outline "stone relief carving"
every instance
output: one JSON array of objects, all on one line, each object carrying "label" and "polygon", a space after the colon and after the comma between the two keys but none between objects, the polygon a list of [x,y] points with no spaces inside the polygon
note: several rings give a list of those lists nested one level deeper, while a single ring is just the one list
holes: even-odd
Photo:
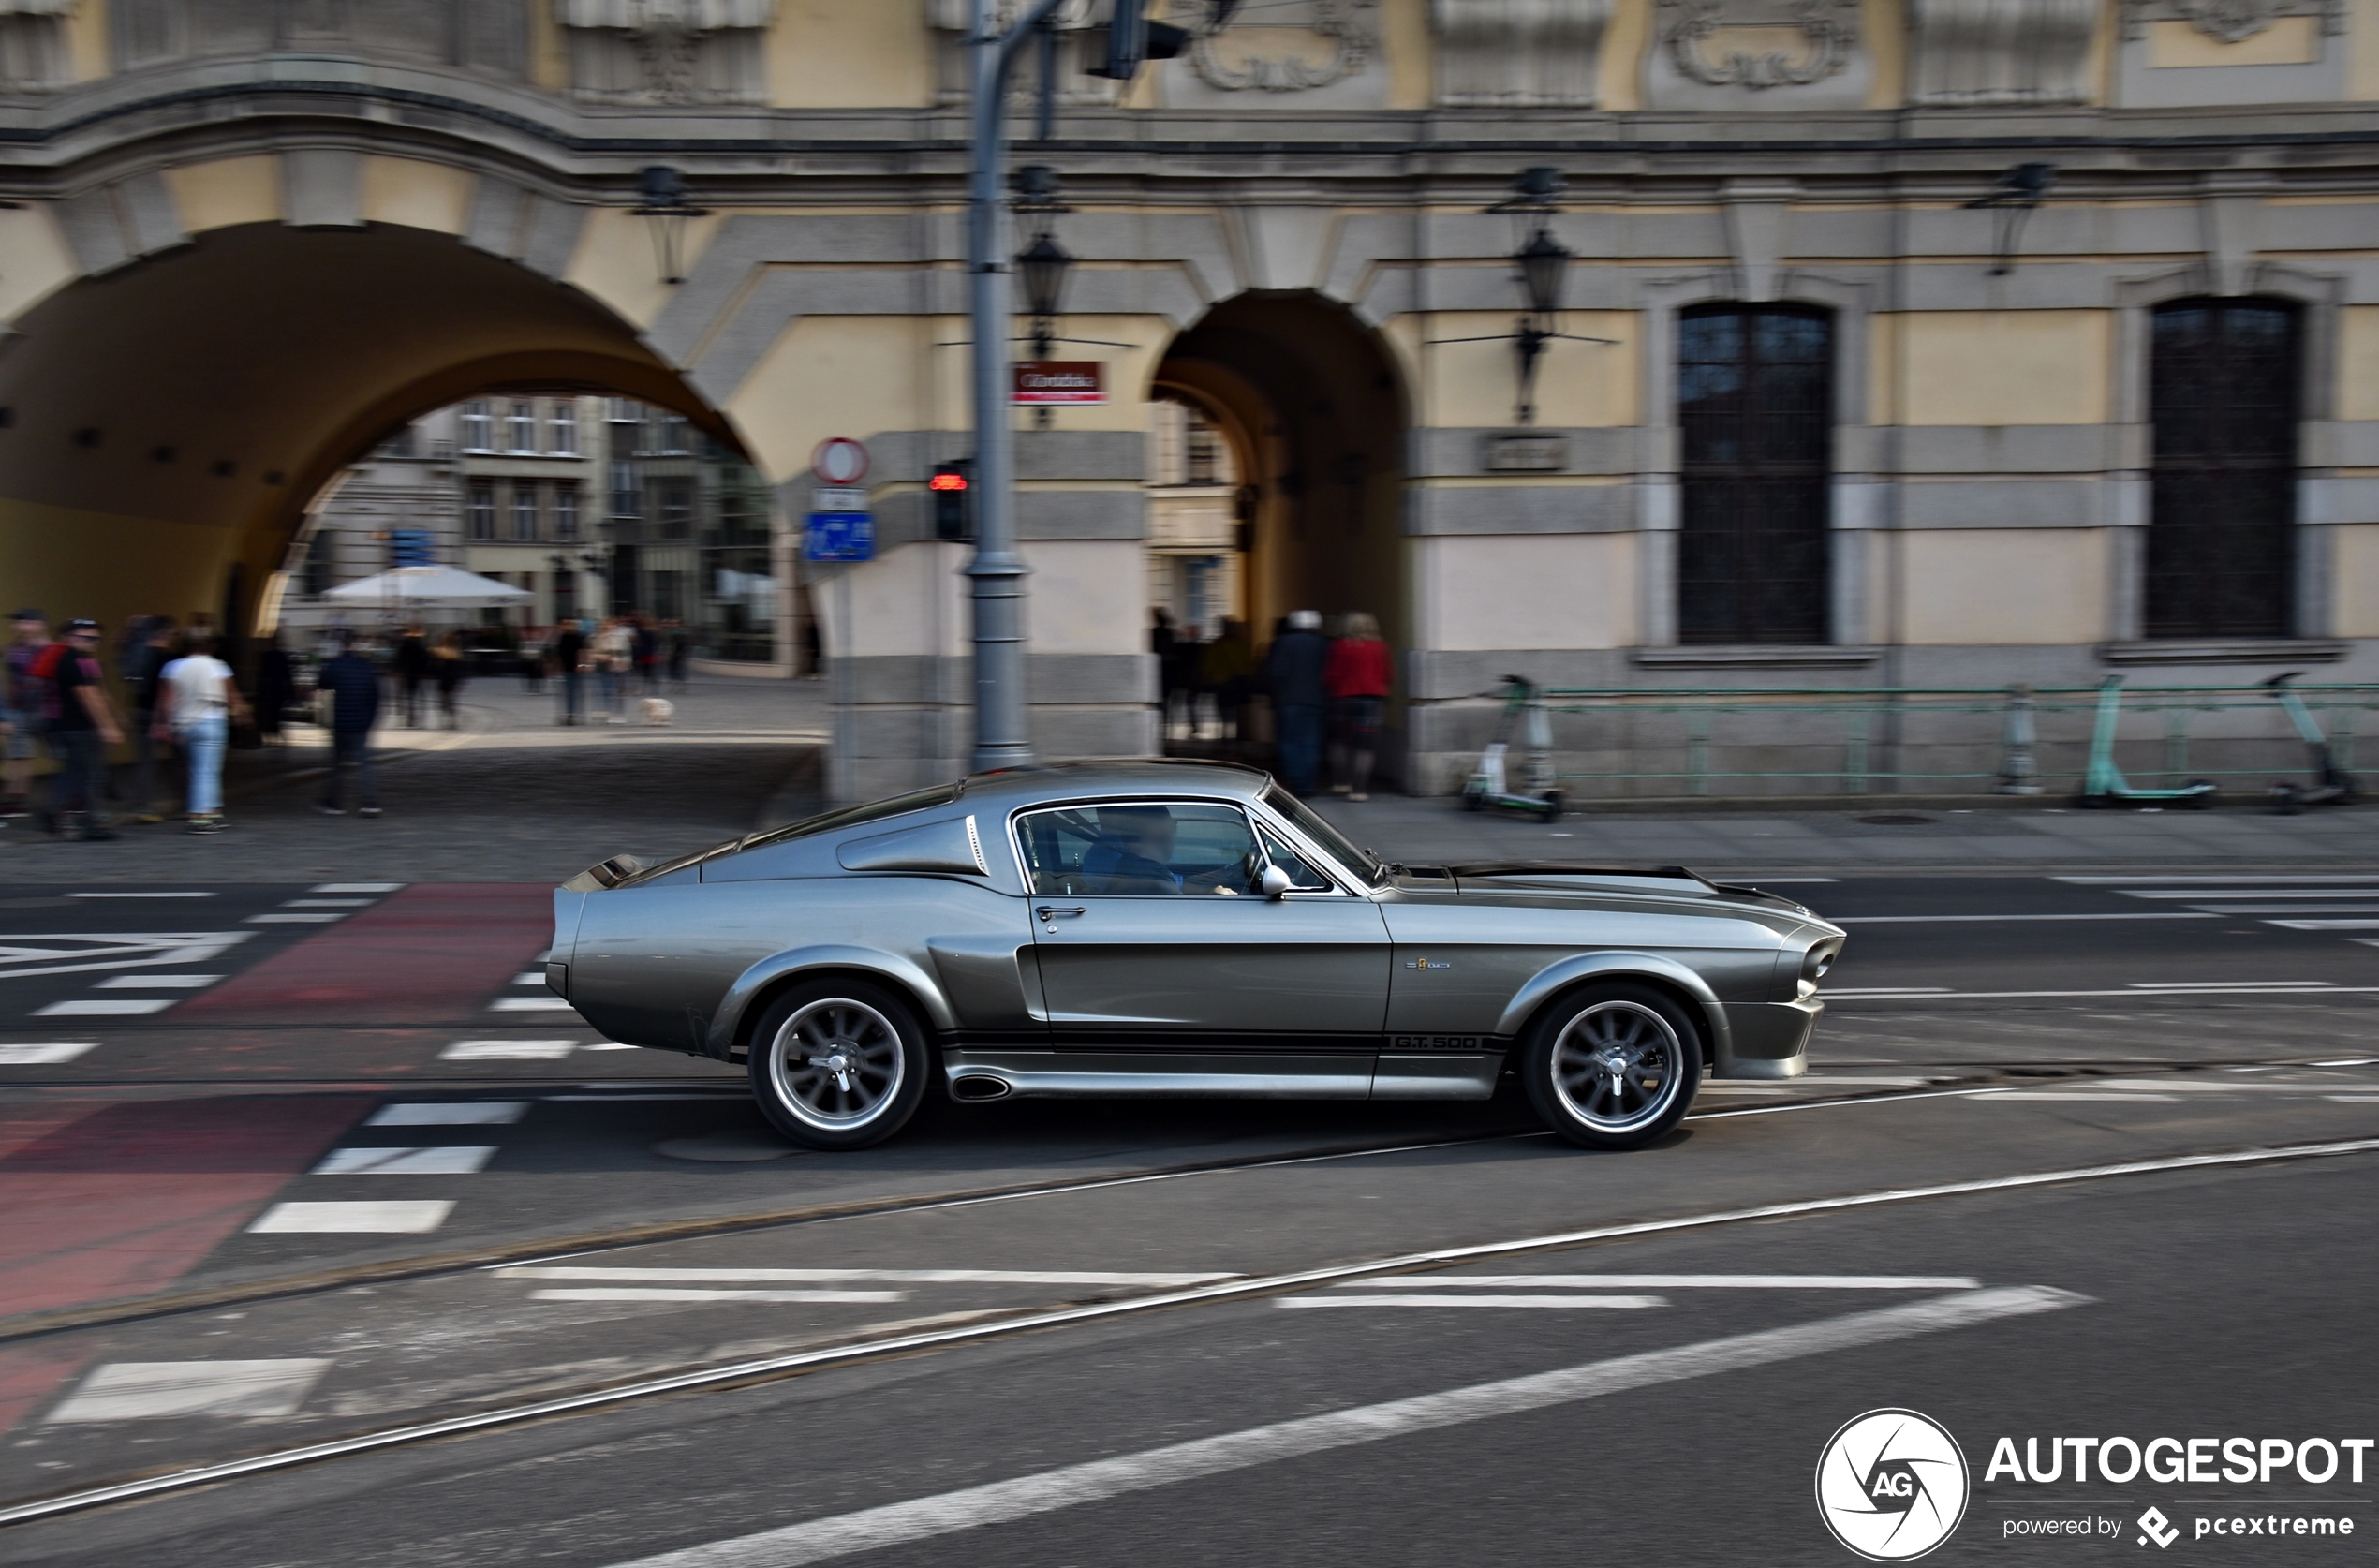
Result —
[{"label": "stone relief carving", "polygon": [[2148,23],[2167,21],[2186,22],[2196,30],[2225,44],[2236,44],[2259,34],[2282,17],[2313,16],[2321,18],[2325,34],[2343,34],[2346,23],[2346,0],[2126,0],[2124,10],[2125,37],[2135,39],[2144,37]]},{"label": "stone relief carving", "polygon": [[1360,73],[1379,49],[1378,0],[1305,0],[1302,5],[1276,3],[1266,7],[1258,24],[1236,19],[1219,30],[1214,24],[1215,0],[1205,0],[1204,18],[1192,26],[1195,35],[1190,52],[1190,67],[1206,85],[1224,92],[1292,93],[1325,88]]},{"label": "stone relief carving", "polygon": [[74,12],[79,0],[0,0],[0,92],[37,92],[67,84],[72,79],[64,33],[65,20]]},{"label": "stone relief carving", "polygon": [[[1110,9],[1101,0],[1060,0],[1050,18],[1055,42],[1057,103],[1068,108],[1110,105],[1116,101],[1120,85],[1087,74],[1095,48],[1103,49],[1103,26]],[[951,107],[967,102],[971,90],[964,40],[971,21],[970,0],[924,0],[928,25],[941,36],[937,41],[937,100]],[[1020,112],[1039,102],[1041,52],[1029,45],[1017,62],[1011,78],[1010,104]],[[994,17],[1004,31],[1027,7],[1027,0],[995,0]]]},{"label": "stone relief carving", "polygon": [[1430,0],[1429,16],[1436,37],[1437,103],[1451,107],[1591,107],[1596,101],[1600,48],[1612,13],[1610,0]]},{"label": "stone relief carving", "polygon": [[[1859,0],[1660,0],[1661,22],[1659,38],[1678,74],[1706,86],[1764,90],[1782,86],[1807,86],[1843,71],[1858,44]],[[1730,49],[1717,58],[1710,52],[1723,32],[1755,29],[1754,37],[1786,28],[1798,35],[1799,49]]]},{"label": "stone relief carving", "polygon": [[2087,69],[2099,7],[2097,0],[1910,0],[1913,63],[1912,96],[1916,103],[1942,106],[1975,105],[2079,104],[2089,97]]},{"label": "stone relief carving", "polygon": [[568,39],[573,95],[591,101],[629,104],[762,103],[766,98],[762,42],[773,17],[775,0],[556,0],[555,16]]}]

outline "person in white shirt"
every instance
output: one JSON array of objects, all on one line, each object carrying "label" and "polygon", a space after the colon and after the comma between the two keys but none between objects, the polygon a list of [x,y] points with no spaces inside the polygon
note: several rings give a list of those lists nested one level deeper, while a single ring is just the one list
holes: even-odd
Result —
[{"label": "person in white shirt", "polygon": [[218,832],[225,824],[221,809],[221,772],[231,719],[246,717],[246,707],[234,684],[231,669],[212,655],[212,638],[196,631],[189,637],[186,655],[166,665],[160,674],[155,725],[159,739],[170,732],[185,750],[188,778],[186,808],[188,831],[199,833]]}]

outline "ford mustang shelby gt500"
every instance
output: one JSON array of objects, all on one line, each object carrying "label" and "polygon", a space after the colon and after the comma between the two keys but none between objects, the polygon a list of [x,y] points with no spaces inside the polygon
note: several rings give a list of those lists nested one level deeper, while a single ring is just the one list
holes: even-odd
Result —
[{"label": "ford mustang shelby gt500", "polygon": [[1663,1135],[1684,1117],[1701,1076],[1781,1079],[1803,1072],[1823,977],[1846,934],[1787,898],[1676,869],[1608,869],[1554,864],[1403,865],[1382,863],[1255,769],[1193,762],[1108,762],[1009,770],[825,815],[654,865],[621,856],[574,877],[557,891],[548,984],[617,1042],[746,1062],[760,1107],[785,1136],[816,1148],[860,1148],[897,1132],[937,1079],[960,1102],[1018,1096],[1185,1096],[1408,1100],[1486,1100],[1509,1069],[1551,1129],[1585,1147],[1631,1148]]}]

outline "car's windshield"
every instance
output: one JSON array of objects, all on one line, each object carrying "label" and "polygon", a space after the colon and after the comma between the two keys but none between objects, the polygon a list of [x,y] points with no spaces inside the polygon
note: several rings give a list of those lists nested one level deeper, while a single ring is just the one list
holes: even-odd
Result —
[{"label": "car's windshield", "polygon": [[1385,876],[1384,865],[1367,851],[1356,847],[1333,825],[1277,784],[1265,791],[1264,802],[1345,866],[1376,886]]},{"label": "car's windshield", "polygon": [[795,839],[953,803],[959,795],[958,784],[946,784],[903,795],[833,811],[750,836],[740,847],[746,849]]}]

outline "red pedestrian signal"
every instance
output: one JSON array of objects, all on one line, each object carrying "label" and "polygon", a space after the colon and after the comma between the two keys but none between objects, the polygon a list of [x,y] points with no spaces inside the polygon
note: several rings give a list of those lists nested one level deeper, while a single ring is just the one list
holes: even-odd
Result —
[{"label": "red pedestrian signal", "polygon": [[927,484],[932,496],[936,538],[944,540],[966,540],[973,538],[973,521],[969,492],[972,466],[970,459],[936,466]]}]

